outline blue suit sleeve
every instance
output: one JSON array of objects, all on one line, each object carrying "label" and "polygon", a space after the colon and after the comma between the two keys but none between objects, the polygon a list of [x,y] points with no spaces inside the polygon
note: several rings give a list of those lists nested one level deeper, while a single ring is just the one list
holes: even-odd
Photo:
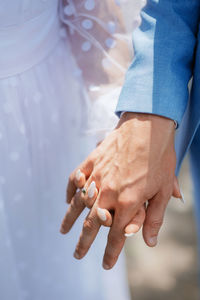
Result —
[{"label": "blue suit sleeve", "polygon": [[183,117],[188,101],[188,82],[192,76],[196,44],[200,13],[200,0],[147,0],[147,4],[141,12],[142,21],[141,25],[133,34],[133,42],[135,53],[134,58],[127,72],[118,103],[116,111],[118,115],[123,111],[150,113],[166,117],[175,120],[179,126]]}]

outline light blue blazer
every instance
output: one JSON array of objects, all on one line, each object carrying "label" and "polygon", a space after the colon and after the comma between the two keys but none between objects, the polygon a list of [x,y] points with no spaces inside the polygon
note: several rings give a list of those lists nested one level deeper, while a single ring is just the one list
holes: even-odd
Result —
[{"label": "light blue blazer", "polygon": [[[178,128],[176,134],[177,172],[178,173],[182,161],[187,151],[190,147],[200,123],[200,30],[199,26],[200,18],[200,0],[147,0],[147,4],[141,13],[142,21],[141,27],[134,31],[133,36],[133,42],[135,53],[134,59],[128,70],[117,107],[116,113],[120,116],[120,112],[126,111],[157,114],[174,120],[178,123]],[[188,83],[193,76],[191,93],[188,92]],[[200,159],[200,141],[199,143],[199,161]]]}]

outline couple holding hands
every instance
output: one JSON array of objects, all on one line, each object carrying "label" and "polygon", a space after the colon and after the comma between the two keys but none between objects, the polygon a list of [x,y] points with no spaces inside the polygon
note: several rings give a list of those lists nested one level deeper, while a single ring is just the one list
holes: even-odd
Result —
[{"label": "couple holding hands", "polygon": [[165,210],[171,196],[182,199],[176,175],[179,171],[184,156],[189,151],[195,190],[197,223],[199,227],[199,208],[200,204],[199,193],[200,168],[199,163],[200,139],[200,52],[199,43],[200,5],[198,1],[182,1],[148,0],[141,13],[142,21],[140,26],[133,32],[133,40],[135,56],[127,72],[116,110],[117,114],[120,118],[118,125],[105,139],[71,175],[69,181],[67,189],[67,201],[70,205],[62,224],[61,233],[67,233],[84,208],[88,207],[90,211],[84,222],[83,229],[74,255],[77,259],[84,257],[95,238],[101,225],[110,226],[103,262],[104,269],[109,269],[113,267],[123,247],[126,237],[133,235],[142,227],[144,240],[147,245],[152,247],[157,244],[158,234],[163,222]]},{"label": "couple holding hands", "polygon": [[[156,247],[166,208],[171,196],[182,199],[177,177],[184,156],[189,151],[194,185],[198,234],[200,234],[200,162],[199,158],[200,148],[200,0],[171,0],[123,1],[122,7],[119,0],[92,0],[6,1],[0,0],[0,191],[0,269],[2,274],[0,282],[0,298],[6,300],[14,299],[18,300],[71,299],[90,300],[130,299],[124,269],[123,255],[119,256],[126,239],[142,229],[145,243],[151,247]],[[130,15],[135,29],[133,35],[134,57],[129,67],[129,53],[122,11],[128,4],[132,8]],[[67,178],[70,173],[67,189],[68,208],[60,229],[61,233],[68,233],[69,238],[63,238],[57,231],[66,206],[62,201]],[[95,132],[98,136],[98,145],[95,149],[94,138],[83,138],[81,130],[88,121],[90,133]],[[83,228],[74,255],[77,259],[83,258],[96,238],[94,252],[90,251],[83,261],[72,260],[72,255],[80,231],[78,225]],[[107,240],[102,269],[100,262],[106,236]],[[88,214],[84,215],[86,208],[90,208]],[[99,232],[101,226],[106,228]]]}]

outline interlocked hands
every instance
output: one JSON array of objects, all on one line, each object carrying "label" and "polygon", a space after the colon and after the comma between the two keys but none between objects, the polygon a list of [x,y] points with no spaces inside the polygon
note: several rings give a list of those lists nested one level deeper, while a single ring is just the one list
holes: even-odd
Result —
[{"label": "interlocked hands", "polygon": [[82,232],[74,254],[77,259],[83,258],[86,254],[98,233],[101,225],[110,227],[107,244],[105,251],[103,262],[103,267],[108,270],[114,266],[123,247],[127,236],[130,236],[138,231],[143,225],[143,234],[144,240],[148,246],[152,247],[157,244],[157,237],[161,226],[163,222],[165,210],[172,195],[177,198],[181,198],[178,182],[175,176],[175,171],[176,159],[174,147],[174,122],[166,118],[148,114],[124,113],[116,129],[111,133],[107,137],[70,176],[67,191],[67,202],[70,204],[61,226],[61,232],[64,234],[68,232],[86,206],[91,209],[84,222]]}]

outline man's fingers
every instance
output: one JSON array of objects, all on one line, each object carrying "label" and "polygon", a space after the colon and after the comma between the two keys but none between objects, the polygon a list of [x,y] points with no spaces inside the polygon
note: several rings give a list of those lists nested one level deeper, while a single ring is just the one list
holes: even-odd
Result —
[{"label": "man's fingers", "polygon": [[132,236],[139,231],[143,224],[145,219],[146,214],[145,212],[145,208],[143,205],[139,210],[138,212],[131,221],[125,228],[125,235],[126,237],[130,237]]},{"label": "man's fingers", "polygon": [[146,216],[145,221],[143,227],[143,237],[145,242],[149,247],[153,247],[156,246],[157,242],[157,237],[160,229],[163,223],[164,215],[167,204],[169,200],[169,198],[165,199],[158,193],[155,197],[150,200],[146,211]]},{"label": "man's fingers", "polygon": [[82,192],[80,191],[77,193],[76,193],[74,197],[73,197],[68,209],[64,218],[61,225],[60,232],[64,234],[66,234],[71,228],[75,222],[76,220],[84,209],[85,207],[85,205],[82,199]]},{"label": "man's fingers", "polygon": [[123,232],[120,232],[116,230],[111,227],[108,237],[108,240],[104,256],[103,261],[103,268],[107,270],[111,269],[114,266],[118,259],[120,253],[124,245],[126,237],[124,236]]},{"label": "man's fingers", "polygon": [[127,219],[128,217],[126,213],[122,214],[120,210],[116,210],[113,219],[113,223],[109,232],[108,237],[107,244],[104,255],[103,262],[103,266],[106,270],[110,269],[114,266],[117,261],[125,242],[126,238],[124,235],[124,231],[125,225],[126,224],[130,222],[131,218]]},{"label": "man's fingers", "polygon": [[84,222],[81,235],[80,236],[74,255],[75,258],[80,259],[84,257],[88,251],[94,240],[101,226],[98,220],[98,218],[96,212],[96,208],[94,205],[93,207],[87,216]]},{"label": "man's fingers", "polygon": [[106,209],[103,209],[98,207],[97,210],[97,216],[99,220],[99,223],[104,226],[109,227],[112,225],[112,216],[110,212]]}]

